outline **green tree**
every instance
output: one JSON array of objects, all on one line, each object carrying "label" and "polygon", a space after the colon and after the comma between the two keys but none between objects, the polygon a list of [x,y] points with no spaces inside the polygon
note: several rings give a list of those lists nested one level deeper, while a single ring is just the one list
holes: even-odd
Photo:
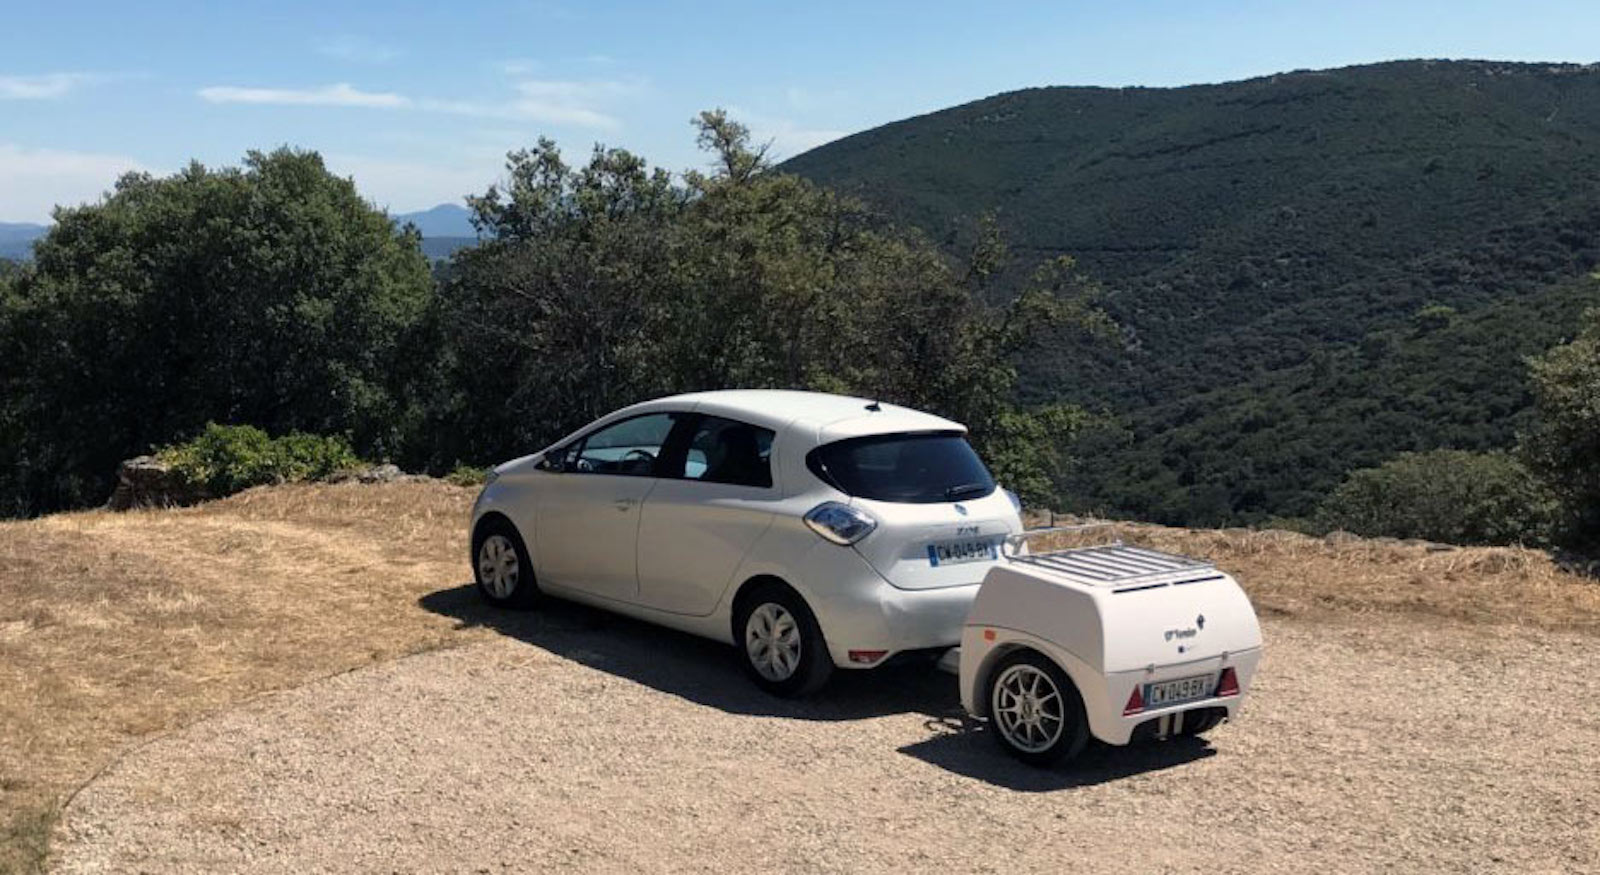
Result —
[{"label": "green tree", "polygon": [[1070,323],[1092,335],[1109,325],[1094,307],[1095,288],[1068,258],[1047,264],[1021,294],[993,305],[985,283],[1005,254],[995,235],[984,233],[968,265],[956,264],[920,235],[890,226],[861,203],[772,168],[744,126],[713,110],[695,119],[699,144],[712,155],[710,172],[688,172],[681,185],[626,152],[597,148],[584,168],[569,168],[550,141],[508,157],[508,183],[469,200],[487,243],[461,256],[441,292],[439,322],[449,366],[460,375],[436,395],[429,432],[457,434],[460,444],[436,448],[431,464],[488,460],[527,451],[618,405],[673,392],[730,387],[800,388],[853,393],[930,409],[966,421],[1004,479],[1036,500],[1047,499],[1079,417],[1070,407],[1023,411],[1016,407],[1016,359],[1047,329]]},{"label": "green tree", "polygon": [[1318,507],[1317,522],[1324,529],[1340,529],[1363,535],[1415,538],[1454,544],[1542,544],[1550,540],[1558,514],[1554,498],[1543,485],[1517,458],[1502,452],[1479,453],[1457,450],[1438,450],[1419,453],[1404,453],[1378,466],[1355,471]]},{"label": "green tree", "polygon": [[54,228],[35,247],[35,260],[0,304],[0,500],[7,511],[27,513],[102,501],[119,459],[198,432],[207,421],[251,424],[276,432],[344,433],[363,454],[389,455],[399,438],[395,378],[406,355],[402,342],[427,307],[431,279],[415,232],[397,230],[387,216],[360,198],[351,181],[330,175],[315,152],[250,152],[242,168],[208,169],[196,163],[165,179],[131,173],[99,204],[56,211]]},{"label": "green tree", "polygon": [[1542,475],[1560,497],[1567,512],[1568,535],[1588,548],[1600,547],[1600,309],[1586,312],[1579,335],[1569,342],[1558,345],[1529,361],[1538,421],[1523,439],[1522,450],[1531,467]]}]

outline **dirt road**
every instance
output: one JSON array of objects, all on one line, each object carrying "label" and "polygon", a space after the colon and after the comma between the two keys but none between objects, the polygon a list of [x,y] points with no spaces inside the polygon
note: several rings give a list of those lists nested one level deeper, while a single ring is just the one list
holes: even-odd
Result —
[{"label": "dirt road", "polygon": [[1593,636],[1409,618],[1333,622],[1268,618],[1268,658],[1242,722],[1218,728],[1207,743],[1096,750],[1070,768],[1045,773],[1012,764],[980,730],[960,726],[953,678],[922,670],[846,677],[815,700],[790,704],[755,693],[719,646],[570,605],[522,616],[485,613],[464,586],[425,597],[424,609],[505,633],[486,643],[412,657],[274,695],[152,741],[123,757],[68,805],[55,845],[55,865],[62,872],[544,871],[552,869],[733,872],[1016,871],[1141,872],[1600,871],[1600,660]]}]

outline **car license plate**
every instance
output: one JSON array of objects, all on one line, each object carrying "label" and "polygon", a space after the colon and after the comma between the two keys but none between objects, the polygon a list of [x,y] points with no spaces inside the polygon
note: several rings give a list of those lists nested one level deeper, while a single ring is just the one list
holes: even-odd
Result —
[{"label": "car license plate", "polygon": [[1167,706],[1211,696],[1215,682],[1215,676],[1210,674],[1148,684],[1144,685],[1144,702],[1147,709]]},{"label": "car license plate", "polygon": [[927,545],[927,551],[931,566],[935,567],[998,559],[998,555],[995,541],[991,539],[970,539],[964,540],[935,543]]}]

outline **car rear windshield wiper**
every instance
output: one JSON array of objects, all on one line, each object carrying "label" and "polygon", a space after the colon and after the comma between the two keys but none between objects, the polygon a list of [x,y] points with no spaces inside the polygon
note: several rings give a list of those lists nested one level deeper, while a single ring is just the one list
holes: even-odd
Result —
[{"label": "car rear windshield wiper", "polygon": [[974,482],[955,485],[946,489],[944,494],[947,499],[954,499],[962,495],[977,494],[986,494],[989,489],[987,484]]}]

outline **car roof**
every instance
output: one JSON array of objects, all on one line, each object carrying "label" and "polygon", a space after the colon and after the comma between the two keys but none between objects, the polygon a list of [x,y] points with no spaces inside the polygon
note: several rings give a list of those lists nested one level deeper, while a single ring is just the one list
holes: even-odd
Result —
[{"label": "car roof", "polygon": [[690,393],[654,400],[638,407],[692,409],[696,412],[730,418],[773,429],[803,432],[822,443],[858,436],[902,432],[945,431],[966,432],[966,427],[957,422],[909,408],[864,398],[805,391],[761,389],[741,389]]}]

